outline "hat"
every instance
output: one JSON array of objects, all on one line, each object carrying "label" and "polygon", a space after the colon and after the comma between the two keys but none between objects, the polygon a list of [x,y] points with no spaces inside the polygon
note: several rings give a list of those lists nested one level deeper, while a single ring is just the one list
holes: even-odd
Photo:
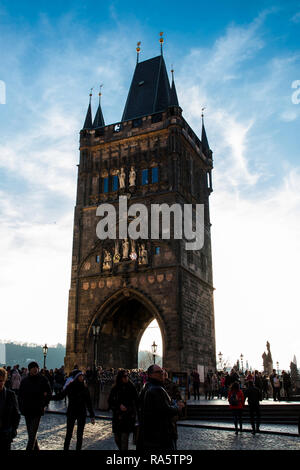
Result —
[{"label": "hat", "polygon": [[33,361],[29,363],[28,366],[28,370],[29,370],[35,367],[39,368],[39,366],[37,362]]}]

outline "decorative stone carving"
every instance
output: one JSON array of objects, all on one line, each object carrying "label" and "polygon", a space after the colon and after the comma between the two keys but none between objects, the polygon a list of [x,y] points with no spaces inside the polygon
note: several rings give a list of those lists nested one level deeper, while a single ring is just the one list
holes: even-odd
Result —
[{"label": "decorative stone carving", "polygon": [[125,187],[125,182],[126,176],[124,168],[122,167],[120,171],[118,172],[119,184],[120,189],[124,189]]},{"label": "decorative stone carving", "polygon": [[129,242],[127,238],[123,240],[122,245],[123,248],[122,257],[124,260],[127,259],[128,259],[129,249]]},{"label": "decorative stone carving", "polygon": [[137,259],[137,255],[135,245],[135,240],[131,240],[131,247],[130,258],[131,260],[135,260]]},{"label": "decorative stone carving", "polygon": [[116,240],[115,245],[115,249],[113,258],[113,262],[116,264],[120,262],[121,256],[119,252],[119,244],[118,240]]},{"label": "decorative stone carving", "polygon": [[103,251],[105,252],[103,266],[103,270],[109,270],[111,269],[112,259],[110,252],[106,250]]},{"label": "decorative stone carving", "polygon": [[131,186],[135,186],[136,177],[136,173],[134,168],[132,165],[131,168],[129,176],[129,185]]},{"label": "decorative stone carving", "polygon": [[139,264],[144,265],[148,264],[148,253],[145,247],[145,245],[143,242],[139,248],[139,261],[138,259]]}]

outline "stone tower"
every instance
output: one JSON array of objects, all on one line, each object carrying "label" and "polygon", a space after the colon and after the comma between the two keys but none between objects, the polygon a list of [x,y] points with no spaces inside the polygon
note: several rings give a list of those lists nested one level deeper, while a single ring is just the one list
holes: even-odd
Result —
[{"label": "stone tower", "polygon": [[[154,58],[137,63],[121,121],[115,124],[105,125],[100,102],[94,120],[92,120],[91,98],[83,128],[80,132],[80,161],[78,167],[77,198],[75,210],[71,284],[69,299],[66,360],[66,369],[70,370],[76,362],[82,368],[95,366],[137,368],[138,346],[143,333],[153,319],[157,320],[162,334],[164,367],[174,371],[189,371],[198,365],[215,369],[215,340],[209,198],[212,188],[211,172],[213,167],[212,157],[203,122],[201,141],[183,117],[178,100],[173,76],[170,84],[163,55]],[[100,240],[95,233],[99,218],[96,214],[97,207],[104,203],[113,204],[118,212],[119,196],[126,196],[128,205],[142,203],[149,207],[153,204],[204,204],[205,238],[203,249],[196,251],[186,250],[184,240],[174,239]]]}]

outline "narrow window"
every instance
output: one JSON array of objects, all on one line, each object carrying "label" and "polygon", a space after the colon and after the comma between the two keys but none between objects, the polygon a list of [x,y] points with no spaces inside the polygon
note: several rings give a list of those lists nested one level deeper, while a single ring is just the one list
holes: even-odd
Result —
[{"label": "narrow window", "polygon": [[152,183],[157,183],[158,181],[158,167],[154,167],[153,169],[152,167]]},{"label": "narrow window", "polygon": [[96,263],[100,263],[100,255],[96,255]]},{"label": "narrow window", "polygon": [[155,255],[159,255],[160,253],[160,247],[155,247]]},{"label": "narrow window", "polygon": [[142,185],[144,185],[148,184],[148,169],[144,169],[143,171],[142,169]]},{"label": "narrow window", "polygon": [[118,189],[118,175],[114,175],[113,178],[113,191],[117,191]]},{"label": "narrow window", "polygon": [[109,188],[109,179],[110,178],[107,177],[103,178],[103,192],[106,193],[108,192]]}]

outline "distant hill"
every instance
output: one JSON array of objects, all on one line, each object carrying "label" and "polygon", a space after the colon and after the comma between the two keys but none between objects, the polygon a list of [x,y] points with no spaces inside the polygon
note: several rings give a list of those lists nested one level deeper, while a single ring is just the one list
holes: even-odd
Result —
[{"label": "distant hill", "polygon": [[[21,344],[10,342],[6,343],[0,344],[0,365],[14,366],[14,365],[19,364],[20,368],[27,367],[30,362],[35,361],[39,364],[40,368],[43,368],[44,359],[42,347],[41,345],[34,345],[25,343]],[[66,348],[62,344],[58,344],[54,347],[49,347],[47,352],[46,365],[47,369],[53,369],[61,367],[63,365],[66,352]],[[153,357],[151,352],[147,351],[139,351],[138,356],[138,367],[146,370],[153,362]],[[157,355],[155,361],[157,365],[162,365],[162,357]]]},{"label": "distant hill", "polygon": [[[9,343],[2,344],[0,361],[1,365],[7,365],[12,366],[18,363],[20,367],[26,367],[32,361],[36,361],[42,369],[44,361],[42,346],[38,345],[28,345],[27,343],[21,344],[11,342]],[[46,367],[49,369],[59,368],[64,364],[64,360],[66,349],[62,344],[58,344],[54,347],[49,347],[48,350],[46,360]],[[3,347],[3,346],[5,346],[5,351]]]}]

